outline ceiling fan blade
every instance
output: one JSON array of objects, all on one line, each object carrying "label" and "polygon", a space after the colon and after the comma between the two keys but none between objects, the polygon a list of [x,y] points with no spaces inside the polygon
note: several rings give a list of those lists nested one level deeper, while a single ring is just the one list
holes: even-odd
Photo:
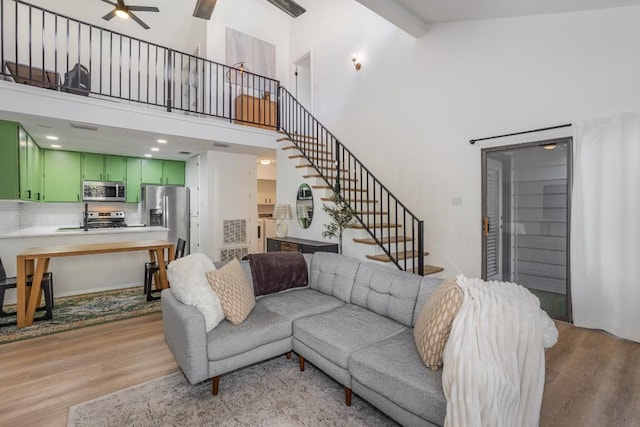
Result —
[{"label": "ceiling fan blade", "polygon": [[293,0],[266,0],[275,6],[279,8],[294,18],[306,12],[307,10]]},{"label": "ceiling fan blade", "polygon": [[159,12],[159,10],[157,7],[137,6],[128,6],[128,10],[132,11],[136,11],[155,12]]},{"label": "ceiling fan blade", "polygon": [[101,0],[104,2],[109,4],[113,6],[115,6],[118,4],[111,2],[113,1],[107,0]]},{"label": "ceiling fan blade", "polygon": [[212,13],[215,7],[217,0],[198,0],[195,7],[194,11],[193,16],[207,20],[211,18]]},{"label": "ceiling fan blade", "polygon": [[129,16],[136,22],[145,29],[145,30],[151,28],[133,13],[134,12],[129,11]]},{"label": "ceiling fan blade", "polygon": [[117,3],[120,8],[124,9],[125,7],[125,5],[124,0],[117,0]]},{"label": "ceiling fan blade", "polygon": [[110,20],[114,17],[116,16],[116,11],[115,9],[113,10],[102,17],[102,19],[109,21]]}]

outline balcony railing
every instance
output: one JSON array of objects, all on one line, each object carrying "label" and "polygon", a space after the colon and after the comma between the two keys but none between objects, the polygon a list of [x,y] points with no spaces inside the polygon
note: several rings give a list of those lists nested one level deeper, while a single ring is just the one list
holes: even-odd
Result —
[{"label": "balcony railing", "polygon": [[176,110],[189,114],[196,114],[261,125],[270,128],[277,126],[277,109],[270,99],[277,99],[279,84],[277,80],[247,72],[242,67],[232,67],[112,31],[17,0],[0,0],[0,78],[40,87],[94,97],[102,97],[144,104],[169,111]]}]

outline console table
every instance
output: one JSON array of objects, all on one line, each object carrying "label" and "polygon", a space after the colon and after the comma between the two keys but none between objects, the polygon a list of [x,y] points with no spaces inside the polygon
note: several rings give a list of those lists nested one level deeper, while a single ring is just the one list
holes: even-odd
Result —
[{"label": "console table", "polygon": [[235,98],[235,122],[240,124],[257,127],[275,130],[277,118],[277,106],[275,102],[268,99],[259,98],[243,94]]},{"label": "console table", "polygon": [[[41,284],[43,276],[48,268],[50,258],[59,257],[145,250],[149,252],[150,261],[159,264],[159,283],[163,289],[169,286],[166,274],[164,251],[168,251],[168,261],[174,260],[175,250],[173,243],[162,240],[148,240],[141,241],[70,245],[66,245],[29,248],[17,255],[17,327],[20,328],[32,325],[36,307],[41,297]],[[27,294],[26,278],[33,273],[33,280],[30,292]]]},{"label": "console table", "polygon": [[316,252],[327,252],[338,253],[338,244],[295,238],[291,237],[281,238],[267,238],[267,252],[285,251],[306,253],[310,254]]}]

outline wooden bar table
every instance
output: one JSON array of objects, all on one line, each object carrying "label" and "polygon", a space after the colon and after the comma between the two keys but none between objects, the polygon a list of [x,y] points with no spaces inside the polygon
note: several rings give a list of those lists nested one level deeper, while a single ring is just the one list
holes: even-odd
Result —
[{"label": "wooden bar table", "polygon": [[[162,290],[169,286],[167,279],[165,265],[165,250],[169,251],[167,260],[172,261],[175,256],[175,249],[173,244],[164,240],[147,240],[144,241],[118,242],[53,246],[29,248],[17,255],[17,327],[20,328],[32,325],[36,308],[40,300],[42,277],[48,269],[50,258],[83,255],[88,255],[146,250],[149,254],[150,261],[159,264],[159,283]],[[33,275],[31,290],[27,296],[26,279],[28,275]]]}]

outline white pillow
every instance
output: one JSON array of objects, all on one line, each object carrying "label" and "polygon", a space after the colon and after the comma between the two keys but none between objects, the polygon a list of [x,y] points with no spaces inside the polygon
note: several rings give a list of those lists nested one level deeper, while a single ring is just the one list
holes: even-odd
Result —
[{"label": "white pillow", "polygon": [[208,257],[203,254],[195,253],[170,262],[167,271],[167,276],[170,283],[171,289],[176,299],[185,304],[193,306],[203,314],[205,321],[206,333],[215,328],[225,317],[219,298],[209,285],[206,275],[207,271],[215,270],[215,266]]}]

